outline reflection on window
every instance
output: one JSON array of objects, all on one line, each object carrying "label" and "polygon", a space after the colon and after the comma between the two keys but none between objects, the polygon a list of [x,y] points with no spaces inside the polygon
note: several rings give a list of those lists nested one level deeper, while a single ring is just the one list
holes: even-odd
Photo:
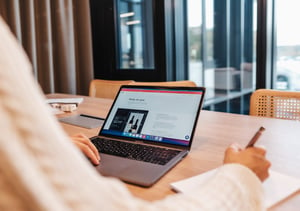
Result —
[{"label": "reflection on window", "polygon": [[153,21],[152,0],[118,0],[116,6],[117,4],[117,27],[118,25],[117,34],[117,56],[118,60],[117,67],[119,69],[154,69],[154,52],[153,29]]}]

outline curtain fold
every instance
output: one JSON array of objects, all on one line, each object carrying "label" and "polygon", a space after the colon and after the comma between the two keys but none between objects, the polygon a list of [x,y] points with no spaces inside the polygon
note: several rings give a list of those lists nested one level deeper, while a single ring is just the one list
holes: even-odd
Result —
[{"label": "curtain fold", "polygon": [[35,0],[35,5],[34,12],[35,10],[36,33],[36,39],[37,61],[37,65],[36,76],[41,86],[46,93],[50,93],[54,92],[58,90],[54,85],[54,78],[55,74],[54,70],[53,51],[53,42],[51,24],[52,20],[51,19],[51,8],[50,1],[40,0]]},{"label": "curtain fold", "polygon": [[[53,11],[52,9],[53,21],[52,25],[58,32],[63,31],[66,33],[54,33],[53,41],[54,45],[54,55],[61,55],[54,57],[55,70],[57,70],[55,76],[55,85],[64,92],[69,92],[73,93],[76,89],[76,84],[71,82],[76,80],[76,76],[75,71],[71,71],[76,69],[75,58],[75,52],[74,27],[72,1],[70,0],[57,0],[53,2]],[[67,69],[70,71],[63,71]]]},{"label": "curtain fold", "polygon": [[15,35],[23,46],[33,66],[33,73],[45,93],[63,93],[87,95],[90,81],[93,79],[93,69],[92,48],[89,0],[0,0],[0,13],[6,21]]},{"label": "curtain fold", "polygon": [[75,24],[75,31],[78,33],[75,33],[76,47],[75,54],[76,52],[76,58],[82,58],[76,60],[76,69],[78,70],[76,73],[76,78],[80,79],[81,78],[86,78],[86,80],[78,80],[77,87],[78,90],[85,90],[87,87],[87,93],[89,86],[90,80],[94,78],[93,54],[92,45],[92,35],[90,7],[89,1],[83,0],[78,0],[74,1],[74,14],[73,12]]},{"label": "curtain fold", "polygon": [[36,36],[36,28],[34,6],[34,0],[27,0],[26,2],[23,0],[24,1],[20,1],[20,8],[23,8],[21,15],[21,24],[23,29],[22,32],[22,41],[23,45],[27,52],[28,56],[32,62],[34,74],[37,78],[37,57]]}]

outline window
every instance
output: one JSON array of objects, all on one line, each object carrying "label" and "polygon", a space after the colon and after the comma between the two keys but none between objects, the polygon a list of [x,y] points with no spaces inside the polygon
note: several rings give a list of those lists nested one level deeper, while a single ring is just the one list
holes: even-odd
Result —
[{"label": "window", "polygon": [[300,90],[300,30],[298,26],[298,20],[300,19],[300,15],[299,11],[300,7],[300,2],[296,0],[277,0],[275,8],[276,10],[275,15],[276,25],[276,29],[275,52],[273,52],[276,57],[275,62],[275,67],[274,77],[273,88],[281,90]]},{"label": "window", "polygon": [[164,14],[164,1],[158,0],[110,0],[104,1],[94,0],[90,0],[91,10],[91,15],[93,46],[94,68],[95,78],[122,80],[151,81],[163,81],[167,80],[166,47]]},{"label": "window", "polygon": [[132,1],[124,0],[116,0],[117,25],[116,47],[117,55],[117,69],[155,69],[154,54],[153,17],[152,4],[152,0],[130,0]]},{"label": "window", "polygon": [[248,113],[249,106],[248,101],[249,95],[253,90],[255,86],[256,54],[256,1],[235,1],[213,0],[188,0],[189,57],[189,79],[194,81],[200,86],[205,86],[207,89],[206,100],[205,104],[207,109],[237,113]]},{"label": "window", "polygon": [[243,0],[239,1],[225,0],[112,0],[103,1],[90,0],[91,4],[94,56],[95,77],[105,79],[129,79],[139,81],[158,81],[191,80],[200,86],[205,86],[207,90],[206,98],[204,104],[205,109],[228,112],[247,114],[249,109],[249,97],[256,84],[256,40],[257,0]]}]

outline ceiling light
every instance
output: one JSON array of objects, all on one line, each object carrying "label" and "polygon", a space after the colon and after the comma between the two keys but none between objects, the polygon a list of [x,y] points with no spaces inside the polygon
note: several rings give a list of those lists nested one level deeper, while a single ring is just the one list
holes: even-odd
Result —
[{"label": "ceiling light", "polygon": [[136,14],[133,12],[127,12],[129,13],[124,13],[120,14],[120,18],[124,18],[133,16]]}]

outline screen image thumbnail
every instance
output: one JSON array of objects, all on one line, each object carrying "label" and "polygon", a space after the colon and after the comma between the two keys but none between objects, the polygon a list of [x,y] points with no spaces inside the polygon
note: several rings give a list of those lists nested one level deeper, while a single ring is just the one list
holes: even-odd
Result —
[{"label": "screen image thumbnail", "polygon": [[120,131],[118,132],[136,133],[140,133],[142,129],[143,125],[149,111],[143,110],[125,109],[119,108],[116,113],[109,128],[109,130]]}]

